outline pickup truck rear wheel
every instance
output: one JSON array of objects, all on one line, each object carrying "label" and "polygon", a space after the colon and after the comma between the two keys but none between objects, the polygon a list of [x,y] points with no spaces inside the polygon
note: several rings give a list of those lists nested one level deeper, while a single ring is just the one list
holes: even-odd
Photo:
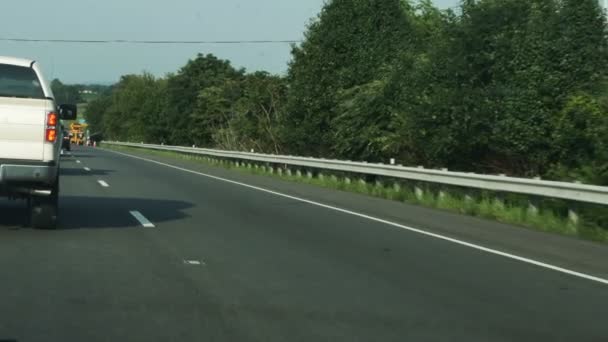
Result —
[{"label": "pickup truck rear wheel", "polygon": [[57,227],[58,211],[59,187],[58,178],[49,197],[41,197],[32,199],[32,204],[30,210],[30,223],[33,228],[42,229],[54,229]]},{"label": "pickup truck rear wheel", "polygon": [[42,203],[34,204],[31,210],[30,218],[31,224],[33,228],[42,229],[55,229],[57,225],[57,207],[50,203],[46,201]]}]

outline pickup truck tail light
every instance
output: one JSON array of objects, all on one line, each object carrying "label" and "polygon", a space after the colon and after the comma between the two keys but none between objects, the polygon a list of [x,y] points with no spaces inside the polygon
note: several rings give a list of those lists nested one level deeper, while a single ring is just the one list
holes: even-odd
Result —
[{"label": "pickup truck tail light", "polygon": [[45,134],[45,141],[48,142],[54,143],[56,141],[57,137],[57,133],[58,115],[54,112],[49,112],[47,115],[47,122]]}]

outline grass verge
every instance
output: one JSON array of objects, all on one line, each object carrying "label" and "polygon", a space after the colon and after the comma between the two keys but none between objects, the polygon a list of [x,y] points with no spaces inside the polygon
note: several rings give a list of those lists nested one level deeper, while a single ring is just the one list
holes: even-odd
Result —
[{"label": "grass verge", "polygon": [[355,175],[320,173],[294,169],[284,169],[268,165],[262,165],[240,161],[236,162],[208,157],[168,151],[160,151],[103,144],[103,148],[120,151],[127,151],[192,161],[251,174],[275,177],[289,181],[309,184],[332,189],[351,192],[428,207],[494,220],[533,229],[601,242],[608,242],[608,227],[603,228],[582,216],[576,225],[564,214],[563,201],[557,205],[549,200],[548,204],[531,206],[527,205],[528,199],[523,196],[508,195],[504,197],[498,194],[461,189],[454,187],[439,187],[398,180],[368,181]]}]

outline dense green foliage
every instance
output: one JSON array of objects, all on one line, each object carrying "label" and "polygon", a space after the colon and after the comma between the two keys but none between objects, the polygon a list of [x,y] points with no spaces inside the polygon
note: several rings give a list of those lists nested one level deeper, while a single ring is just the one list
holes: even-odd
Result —
[{"label": "dense green foliage", "polygon": [[400,164],[439,167],[468,171],[554,178],[608,184],[608,47],[606,20],[596,0],[465,0],[457,11],[439,11],[427,0],[416,2],[405,0],[329,0],[318,17],[311,23],[302,44],[293,47],[292,57],[286,77],[270,75],[263,72],[247,73],[212,55],[199,55],[174,74],[159,79],[146,74],[124,76],[109,94],[90,103],[86,117],[94,130],[111,139],[308,155],[381,162],[396,157]]},{"label": "dense green foliage", "polygon": [[86,85],[80,84],[70,85],[62,83],[59,79],[54,79],[51,83],[51,88],[58,104],[74,104],[83,103],[96,98],[101,94],[107,94],[110,87],[104,85],[94,84]]},{"label": "dense green foliage", "polygon": [[63,84],[59,79],[54,79],[51,83],[51,88],[55,97],[56,101],[61,104],[74,104],[82,102],[82,97],[79,90],[79,86],[75,85],[69,85]]}]

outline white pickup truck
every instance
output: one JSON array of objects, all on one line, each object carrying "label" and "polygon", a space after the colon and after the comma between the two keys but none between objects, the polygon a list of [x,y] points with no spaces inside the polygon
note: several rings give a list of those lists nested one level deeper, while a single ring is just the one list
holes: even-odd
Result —
[{"label": "white pickup truck", "polygon": [[0,196],[12,199],[25,199],[28,205],[30,225],[37,228],[55,228],[57,223],[59,192],[59,167],[63,132],[61,120],[76,120],[76,105],[57,105],[50,87],[43,77],[38,65],[35,61],[8,57],[0,57]]}]

